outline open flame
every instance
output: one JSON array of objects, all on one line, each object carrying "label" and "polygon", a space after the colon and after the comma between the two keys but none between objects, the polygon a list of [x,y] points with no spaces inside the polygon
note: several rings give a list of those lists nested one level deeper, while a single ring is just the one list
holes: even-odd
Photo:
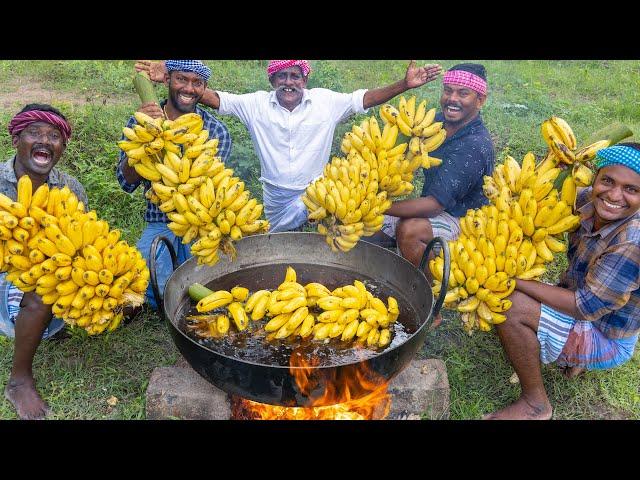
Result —
[{"label": "open flame", "polygon": [[326,385],[319,396],[314,399],[311,407],[287,407],[264,404],[236,397],[232,401],[232,418],[241,419],[289,420],[351,420],[382,419],[388,415],[391,403],[391,397],[387,392],[388,383],[369,369],[366,362],[345,366],[329,377],[324,369],[316,368],[319,362],[318,357],[313,357],[309,362],[298,352],[294,351],[290,358],[290,373],[294,378],[300,392],[308,398],[321,385]]}]

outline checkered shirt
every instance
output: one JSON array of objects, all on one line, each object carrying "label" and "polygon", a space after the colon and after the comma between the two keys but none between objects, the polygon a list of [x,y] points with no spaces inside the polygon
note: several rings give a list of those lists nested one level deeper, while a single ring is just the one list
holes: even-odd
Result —
[{"label": "checkered shirt", "polygon": [[591,187],[580,192],[578,201],[581,224],[578,230],[570,235],[568,254],[569,266],[561,280],[560,285],[575,291],[576,305],[585,320],[591,321],[609,339],[627,338],[640,333],[640,212],[631,216],[609,224],[593,233],[594,217],[594,207],[590,201]]}]

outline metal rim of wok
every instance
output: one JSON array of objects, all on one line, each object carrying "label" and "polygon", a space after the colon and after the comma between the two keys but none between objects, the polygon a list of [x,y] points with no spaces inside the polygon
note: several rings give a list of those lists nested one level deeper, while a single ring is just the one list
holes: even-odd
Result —
[{"label": "metal rim of wok", "polygon": [[[407,365],[424,342],[428,323],[439,313],[447,288],[442,288],[435,303],[429,282],[423,272],[431,251],[437,243],[441,246],[444,256],[443,278],[449,278],[450,258],[447,242],[438,236],[427,245],[417,270],[410,262],[389,250],[365,241],[359,242],[350,252],[335,254],[329,250],[321,234],[306,232],[283,232],[245,237],[235,243],[239,256],[233,263],[223,259],[213,267],[197,266],[197,258],[191,258],[178,267],[174,248],[166,237],[157,236],[151,244],[150,257],[151,284],[161,316],[166,322],[176,346],[192,368],[208,381],[224,391],[253,401],[275,405],[308,407],[313,405],[314,397],[301,394],[291,374],[289,366],[260,363],[225,355],[197,342],[179,327],[177,314],[188,293],[188,287],[196,282],[206,285],[223,276],[241,271],[245,268],[291,263],[295,264],[322,265],[328,268],[338,268],[360,276],[379,278],[369,272],[360,273],[366,264],[368,268],[381,268],[380,262],[389,264],[391,268],[384,270],[385,280],[392,276],[397,283],[392,285],[394,291],[401,292],[419,317],[416,321],[417,329],[404,342],[363,360],[310,367],[320,380],[319,387],[344,371],[365,366],[387,382]],[[160,293],[157,280],[156,261],[159,243],[164,243],[169,251],[174,271],[166,281],[164,295]],[[243,246],[255,254],[251,258],[261,258],[256,249],[264,248],[268,251],[273,243],[276,257],[268,257],[272,263],[247,261],[242,255]],[[300,257],[300,250],[315,248],[304,257]],[[365,262],[373,258],[378,262],[373,266]],[[320,257],[321,261],[309,261],[315,255]],[[418,302],[421,297],[422,301],[418,309],[412,301]],[[411,288],[414,292],[412,298],[406,294]],[[279,244],[288,245],[289,249],[280,249]]]}]

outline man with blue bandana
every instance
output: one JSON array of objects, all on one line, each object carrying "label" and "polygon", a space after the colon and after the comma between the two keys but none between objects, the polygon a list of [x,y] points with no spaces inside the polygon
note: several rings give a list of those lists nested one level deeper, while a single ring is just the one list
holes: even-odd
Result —
[{"label": "man with blue bandana", "polygon": [[[168,87],[168,98],[159,104],[153,102],[143,103],[138,110],[154,118],[164,117],[173,120],[184,114],[195,113],[201,116],[204,122],[204,129],[209,131],[209,138],[218,138],[218,155],[225,163],[228,159],[231,151],[232,141],[227,127],[207,111],[197,106],[205,91],[212,71],[199,60],[166,60],[165,82]],[[147,199],[147,207],[144,217],[147,224],[137,245],[138,249],[149,263],[151,242],[158,234],[167,237],[172,243],[177,255],[178,263],[182,263],[191,257],[189,245],[183,245],[180,237],[176,236],[168,227],[168,217],[157,206]],[[145,192],[151,188],[151,182],[141,177],[128,163],[126,153],[121,150],[117,172],[117,179],[123,189],[130,194],[142,183]],[[172,271],[172,264],[170,256],[164,243],[161,243],[156,256],[158,283],[161,293]],[[153,308],[157,308],[156,300],[150,284],[147,293],[147,300]],[[126,126],[131,127],[137,123],[132,115]]]},{"label": "man with blue bandana", "polygon": [[623,143],[598,151],[596,159],[598,169],[592,186],[579,192],[576,204],[581,220],[579,230],[569,235],[568,268],[557,287],[534,281],[517,280],[516,290],[510,298],[513,302],[506,321],[496,326],[501,343],[519,378],[522,390],[520,398],[510,405],[483,418],[490,419],[550,419],[553,411],[543,384],[540,363],[555,363],[564,369],[566,376],[572,378],[585,370],[613,368],[626,362],[632,357],[640,329],[640,193],[640,143]]}]

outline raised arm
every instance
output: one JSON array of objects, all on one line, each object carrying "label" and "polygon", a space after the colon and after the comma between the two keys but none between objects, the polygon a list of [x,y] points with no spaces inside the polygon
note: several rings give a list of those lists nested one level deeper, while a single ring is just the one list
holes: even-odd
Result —
[{"label": "raised arm", "polygon": [[365,109],[379,105],[404,92],[410,89],[419,87],[437,78],[442,73],[442,67],[437,64],[427,64],[422,67],[417,67],[413,59],[409,64],[404,79],[384,87],[368,90],[364,96],[363,105]]},{"label": "raised arm", "polygon": [[[149,75],[150,80],[157,83],[165,83],[167,70],[164,61],[137,60],[134,66],[136,71],[145,72]],[[204,94],[199,103],[203,104],[212,108],[218,109],[220,105],[220,99],[217,93],[209,87],[207,87]]]}]

